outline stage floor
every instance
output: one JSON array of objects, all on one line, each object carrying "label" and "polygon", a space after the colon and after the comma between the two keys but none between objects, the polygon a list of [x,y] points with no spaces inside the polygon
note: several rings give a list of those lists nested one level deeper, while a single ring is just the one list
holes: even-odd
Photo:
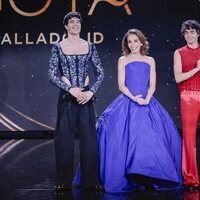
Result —
[{"label": "stage floor", "polygon": [[[140,191],[136,191],[124,194],[113,194],[109,193],[101,194],[96,194],[95,192],[85,191],[79,189],[75,189],[71,192],[67,192],[62,195],[54,193],[55,165],[54,150],[53,139],[11,139],[9,140],[0,140],[0,200],[54,200],[52,199],[59,200],[97,200],[171,200],[199,200],[199,192],[186,192],[182,190],[160,191],[152,191],[148,190]],[[79,160],[78,142],[76,139],[75,146],[75,159],[74,166],[77,167]],[[198,146],[200,147],[200,138],[198,138]],[[199,147],[198,155],[200,151]]]}]

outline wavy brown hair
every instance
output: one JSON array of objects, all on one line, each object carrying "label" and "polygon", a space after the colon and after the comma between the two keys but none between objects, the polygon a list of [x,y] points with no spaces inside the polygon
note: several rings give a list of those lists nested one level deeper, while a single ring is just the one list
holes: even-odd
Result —
[{"label": "wavy brown hair", "polygon": [[148,54],[149,46],[149,42],[148,42],[146,37],[145,36],[140,30],[136,29],[132,29],[128,30],[126,34],[124,36],[122,42],[122,49],[123,55],[127,55],[131,53],[131,51],[128,46],[128,36],[132,34],[136,35],[142,44],[141,49],[140,47],[140,51],[141,55],[146,55]]},{"label": "wavy brown hair", "polygon": [[191,29],[195,29],[198,35],[200,34],[200,23],[198,21],[194,20],[187,20],[183,22],[181,27],[181,31],[182,35],[184,35],[186,31],[187,30]]}]

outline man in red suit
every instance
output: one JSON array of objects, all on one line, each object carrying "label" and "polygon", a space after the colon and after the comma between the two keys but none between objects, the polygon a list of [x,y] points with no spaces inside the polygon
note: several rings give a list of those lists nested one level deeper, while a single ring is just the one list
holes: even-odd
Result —
[{"label": "man in red suit", "polygon": [[180,95],[180,107],[182,124],[183,136],[182,170],[184,178],[184,185],[186,189],[192,190],[199,189],[199,181],[197,161],[196,152],[196,135],[198,122],[200,115],[200,52],[200,45],[198,40],[200,33],[200,24],[195,20],[187,20],[182,23],[181,32],[186,42],[186,45],[178,49],[174,53],[174,71],[175,79],[178,84]]}]

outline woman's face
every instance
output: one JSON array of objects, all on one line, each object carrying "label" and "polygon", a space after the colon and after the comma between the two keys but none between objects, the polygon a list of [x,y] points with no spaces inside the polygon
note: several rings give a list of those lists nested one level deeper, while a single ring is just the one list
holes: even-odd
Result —
[{"label": "woman's face", "polygon": [[79,19],[75,17],[74,17],[70,19],[69,18],[68,23],[65,27],[68,33],[68,34],[73,35],[79,35],[81,30],[81,24],[80,19]]},{"label": "woman's face", "polygon": [[130,34],[127,38],[127,43],[129,48],[132,54],[133,53],[140,53],[140,51],[142,44],[138,37],[134,34]]}]

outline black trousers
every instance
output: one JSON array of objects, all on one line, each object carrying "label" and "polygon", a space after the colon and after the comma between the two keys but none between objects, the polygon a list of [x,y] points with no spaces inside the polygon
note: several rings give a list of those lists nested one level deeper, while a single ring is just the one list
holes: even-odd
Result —
[{"label": "black trousers", "polygon": [[75,135],[77,134],[79,139],[80,153],[81,187],[89,188],[99,184],[99,163],[98,148],[96,128],[95,129],[96,118],[92,100],[83,105],[78,104],[75,98],[71,95],[61,90],[60,93],[58,103],[58,112],[56,128],[55,143],[55,152],[56,166],[57,176],[56,180],[57,184],[64,184],[69,187],[71,187],[73,179],[74,153],[74,145]]}]

